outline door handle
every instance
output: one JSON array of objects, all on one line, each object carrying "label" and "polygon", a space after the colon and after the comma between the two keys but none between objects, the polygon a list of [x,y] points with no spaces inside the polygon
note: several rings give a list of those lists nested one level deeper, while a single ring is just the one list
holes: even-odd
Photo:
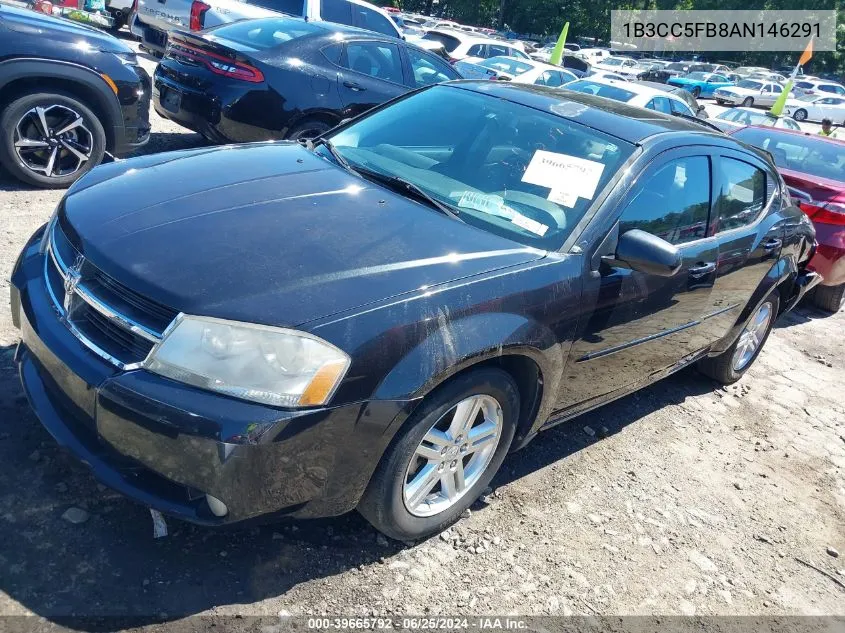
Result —
[{"label": "door handle", "polygon": [[349,88],[354,91],[363,91],[366,89],[356,82],[347,80],[343,82],[344,86]]},{"label": "door handle", "polygon": [[716,265],[713,261],[708,263],[700,263],[688,270],[689,277],[693,279],[699,279],[716,271]]},{"label": "door handle", "polygon": [[774,250],[778,248],[782,245],[782,240],[775,238],[771,238],[767,240],[762,244],[765,251],[769,252]]}]

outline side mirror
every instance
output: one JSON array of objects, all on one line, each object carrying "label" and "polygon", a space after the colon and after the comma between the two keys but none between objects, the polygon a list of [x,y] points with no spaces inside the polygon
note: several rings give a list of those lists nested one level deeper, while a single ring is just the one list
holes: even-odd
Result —
[{"label": "side mirror", "polygon": [[699,113],[705,110],[705,106],[701,104],[699,104],[697,109],[697,113]]},{"label": "side mirror", "polygon": [[677,247],[658,237],[638,229],[632,229],[621,235],[618,239],[615,255],[613,257],[614,262],[639,272],[665,277],[674,276],[680,269],[682,265],[682,257]]}]

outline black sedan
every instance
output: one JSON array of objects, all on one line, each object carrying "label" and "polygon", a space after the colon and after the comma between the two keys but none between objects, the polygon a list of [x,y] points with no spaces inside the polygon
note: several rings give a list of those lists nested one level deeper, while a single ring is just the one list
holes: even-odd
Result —
[{"label": "black sedan", "polygon": [[454,521],[485,489],[509,452],[524,446],[540,432],[693,364],[723,384],[738,380],[758,356],[776,319],[820,280],[804,267],[814,248],[814,227],[792,202],[774,166],[763,153],[684,120],[567,90],[479,81],[446,83],[407,95],[352,121],[313,143],[272,142],[160,154],[100,167],[74,185],[50,222],[27,243],[12,276],[12,313],[23,335],[16,356],[26,395],[42,423],[107,485],[164,513],[212,526],[256,517],[336,515],[358,508],[381,532],[400,539],[424,538]]},{"label": "black sedan", "polygon": [[314,138],[340,122],[413,89],[460,77],[457,71],[435,53],[377,33],[327,22],[309,22],[294,18],[269,18],[236,22],[199,33],[174,32],[170,34],[167,51],[154,75],[154,107],[158,113],[216,142],[243,142],[276,139]]}]

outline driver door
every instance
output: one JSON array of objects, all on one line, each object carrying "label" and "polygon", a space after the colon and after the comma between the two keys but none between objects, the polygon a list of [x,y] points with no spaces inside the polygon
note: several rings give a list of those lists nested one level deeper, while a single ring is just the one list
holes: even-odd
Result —
[{"label": "driver door", "polygon": [[[640,175],[611,218],[601,212],[594,221],[608,222],[612,227],[591,256],[592,275],[586,277],[583,304],[593,308],[584,314],[564,372],[557,410],[588,408],[613,397],[614,392],[625,391],[701,350],[709,344],[700,327],[701,320],[712,310],[711,295],[715,279],[718,246],[715,239],[706,237],[712,197],[710,154],[678,149],[659,157]],[[670,278],[631,270],[603,256],[614,254],[618,235],[635,228],[655,235],[677,246],[684,260],[680,271]]]}]

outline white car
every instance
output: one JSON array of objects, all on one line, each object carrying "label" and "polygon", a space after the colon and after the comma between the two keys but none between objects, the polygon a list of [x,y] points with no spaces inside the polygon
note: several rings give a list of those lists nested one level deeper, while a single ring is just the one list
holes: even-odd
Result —
[{"label": "white car", "polygon": [[761,126],[766,126],[797,130],[801,130],[800,126],[793,120],[784,116],[778,117],[762,111],[750,108],[736,107],[724,111],[716,116],[711,122],[724,131],[733,128],[745,127],[750,125]]},{"label": "white car", "polygon": [[845,96],[828,96],[817,94],[805,94],[793,99],[788,99],[783,112],[797,121],[820,121],[824,119],[830,119],[834,124],[845,125]]},{"label": "white car", "polygon": [[591,69],[585,77],[595,78],[600,79],[617,81],[622,82],[626,82],[630,80],[628,78],[617,73],[614,73],[598,70]]},{"label": "white car", "polygon": [[498,56],[505,57],[514,57],[527,60],[531,59],[526,54],[510,43],[488,38],[481,38],[476,35],[460,31],[444,29],[434,29],[429,31],[423,36],[422,40],[434,40],[442,43],[452,61],[457,61],[469,57],[485,59]]},{"label": "white car", "polygon": [[714,91],[714,99],[720,104],[741,105],[745,107],[758,106],[771,107],[783,92],[783,88],[779,83],[766,82],[750,79],[743,79],[734,86],[719,88]]},{"label": "white car", "polygon": [[605,72],[614,73],[627,77],[634,78],[638,72],[643,72],[637,69],[637,61],[631,58],[622,56],[611,56],[602,59],[593,65],[594,69]]},{"label": "white car", "polygon": [[757,73],[766,73],[770,72],[766,68],[758,67],[747,67],[743,66],[735,69],[732,73],[745,77]]},{"label": "white car", "polygon": [[511,57],[495,57],[484,60],[477,58],[466,58],[453,64],[455,68],[465,79],[483,79],[506,80],[516,83],[542,85],[553,87],[557,87],[577,79],[576,75],[560,67],[532,60],[518,59]]},{"label": "white car", "polygon": [[564,88],[583,93],[595,95],[668,114],[682,115],[695,118],[696,114],[684,100],[670,93],[640,84],[624,81],[597,78],[592,75],[569,83]]},{"label": "white car", "polygon": [[609,49],[599,48],[582,48],[574,54],[584,59],[592,64],[599,64],[602,60],[611,56]]},{"label": "white car", "polygon": [[807,78],[796,82],[795,87],[808,94],[827,94],[833,96],[845,96],[845,86],[832,82],[815,78],[811,79]]},{"label": "white car", "polygon": [[782,85],[787,81],[787,77],[777,73],[767,72],[759,72],[750,74],[745,78],[766,83],[777,83]]}]

